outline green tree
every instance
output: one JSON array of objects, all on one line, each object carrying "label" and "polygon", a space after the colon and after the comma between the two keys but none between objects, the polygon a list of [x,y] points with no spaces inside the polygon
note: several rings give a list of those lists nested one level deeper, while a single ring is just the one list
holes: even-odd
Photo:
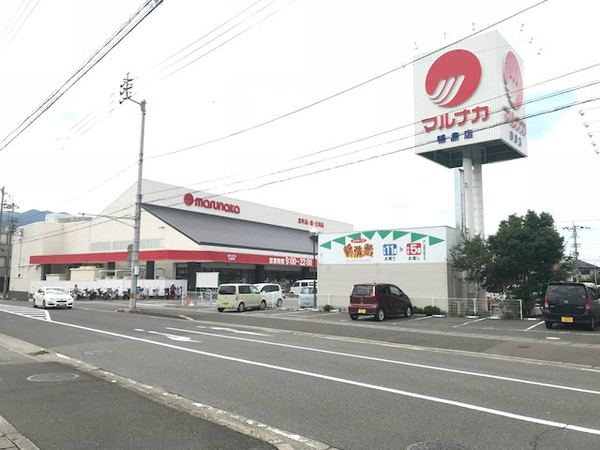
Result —
[{"label": "green tree", "polygon": [[529,311],[533,307],[535,300],[541,297],[548,282],[567,280],[574,269],[573,259],[564,255],[564,240],[555,228],[552,216],[543,212],[539,215],[530,210],[523,216],[511,215],[508,219],[501,222],[497,232],[486,239],[479,236],[471,238],[463,236],[459,244],[450,251],[450,263],[455,270],[465,272],[467,280],[477,284],[488,291],[506,294],[510,298],[519,298],[523,300],[524,311]]}]

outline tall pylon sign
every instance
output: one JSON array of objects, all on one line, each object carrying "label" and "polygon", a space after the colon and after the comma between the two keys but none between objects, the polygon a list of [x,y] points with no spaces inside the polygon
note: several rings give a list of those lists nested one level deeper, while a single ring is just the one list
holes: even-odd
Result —
[{"label": "tall pylon sign", "polygon": [[457,196],[460,200],[464,226],[466,233],[471,236],[484,233],[482,164],[497,162],[527,157],[527,135],[523,97],[523,61],[498,32],[494,31],[465,40],[439,51],[417,57],[414,66],[415,92],[416,153],[448,168],[460,169],[461,179]]}]

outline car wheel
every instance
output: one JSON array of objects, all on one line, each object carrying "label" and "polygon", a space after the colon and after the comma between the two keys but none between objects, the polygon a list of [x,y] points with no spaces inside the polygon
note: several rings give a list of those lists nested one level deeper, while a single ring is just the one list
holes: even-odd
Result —
[{"label": "car wheel", "polygon": [[261,310],[265,310],[266,308],[266,301],[264,300],[262,300],[259,306],[260,311]]},{"label": "car wheel", "polygon": [[358,314],[350,314],[350,318],[353,320],[357,320],[359,316]]},{"label": "car wheel", "polygon": [[37,305],[34,298],[33,303],[33,308],[37,308]]},{"label": "car wheel", "polygon": [[590,331],[594,331],[596,325],[594,316],[592,314],[590,318],[590,323],[588,325],[588,330]]},{"label": "car wheel", "polygon": [[281,307],[282,305],[282,299],[278,299],[276,303],[277,308],[278,307]]},{"label": "car wheel", "polygon": [[67,309],[72,309],[73,307],[72,306],[68,306]]},{"label": "car wheel", "polygon": [[224,310],[224,308],[217,308],[218,313],[219,312],[223,312]]},{"label": "car wheel", "polygon": [[46,309],[46,307],[45,300],[42,301],[42,305],[41,307],[42,309]]},{"label": "car wheel", "polygon": [[379,309],[378,309],[375,315],[375,320],[378,321],[383,321],[385,318],[385,312],[382,307]]},{"label": "car wheel", "polygon": [[239,303],[237,310],[239,312],[244,312],[245,310],[245,305],[242,301],[241,303]]},{"label": "car wheel", "polygon": [[545,325],[547,329],[552,329],[553,323],[548,321],[545,321]]},{"label": "car wheel", "polygon": [[406,310],[404,315],[405,315],[406,318],[410,318],[412,315],[412,309],[409,305]]}]

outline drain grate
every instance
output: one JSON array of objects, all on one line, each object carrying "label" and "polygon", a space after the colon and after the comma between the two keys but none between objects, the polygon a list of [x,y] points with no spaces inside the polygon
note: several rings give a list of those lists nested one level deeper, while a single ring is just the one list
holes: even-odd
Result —
[{"label": "drain grate", "polygon": [[112,350],[89,350],[87,351],[83,351],[84,355],[91,356],[100,355],[111,354],[115,352]]},{"label": "drain grate", "polygon": [[467,450],[463,447],[458,445],[438,442],[420,442],[407,446],[405,450]]},{"label": "drain grate", "polygon": [[49,373],[43,374],[33,375],[27,378],[28,381],[39,382],[56,382],[67,381],[79,378],[79,375],[71,373]]}]

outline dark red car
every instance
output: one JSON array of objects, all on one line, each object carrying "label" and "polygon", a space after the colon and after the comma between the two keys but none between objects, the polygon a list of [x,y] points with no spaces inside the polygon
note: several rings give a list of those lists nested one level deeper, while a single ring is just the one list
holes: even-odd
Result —
[{"label": "dark red car", "polygon": [[367,283],[354,285],[350,298],[350,304],[348,310],[352,320],[357,320],[360,315],[373,315],[377,321],[382,321],[385,317],[401,315],[408,317],[412,316],[412,304],[410,298],[396,285],[384,283]]}]

